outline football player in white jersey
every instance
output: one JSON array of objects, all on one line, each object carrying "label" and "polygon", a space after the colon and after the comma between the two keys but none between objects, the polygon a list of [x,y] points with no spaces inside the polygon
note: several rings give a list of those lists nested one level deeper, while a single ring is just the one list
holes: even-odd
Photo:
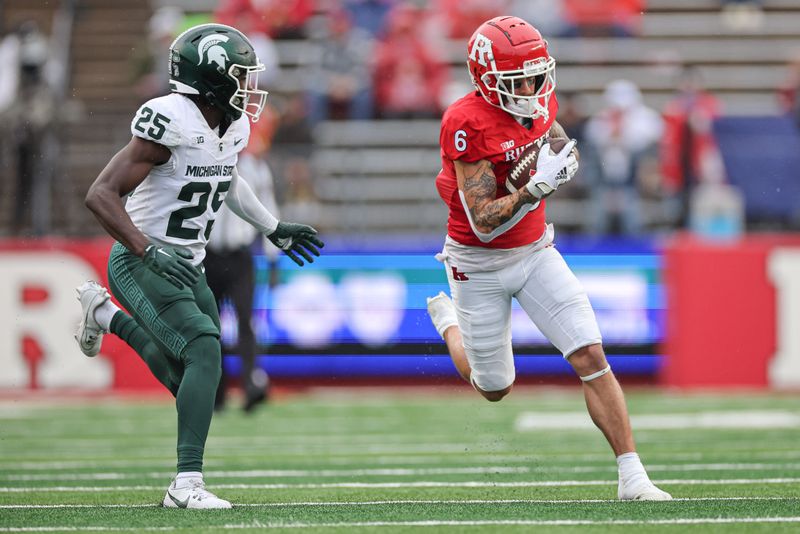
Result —
[{"label": "football player in white jersey", "polygon": [[257,75],[263,69],[248,38],[234,28],[218,24],[206,24],[187,29],[171,44],[169,61],[171,94],[148,101],[137,112],[131,124],[132,140],[109,161],[87,193],[86,204],[117,243],[112,247],[108,264],[109,288],[131,315],[113,305],[105,288],[90,280],[77,289],[83,312],[76,338],[87,357],[98,354],[104,333],[112,332],[136,350],[158,380],[175,395],[178,415],[177,473],[163,500],[164,507],[191,508],[231,508],[231,504],[204,489],[202,461],[220,374],[221,353],[217,304],[207,284],[202,263],[217,211],[224,201],[234,213],[257,228],[296,263],[313,262],[323,244],[312,226],[278,221],[258,200],[247,183],[236,171],[238,153],[248,144],[249,120],[258,121],[267,93],[257,87]]}]

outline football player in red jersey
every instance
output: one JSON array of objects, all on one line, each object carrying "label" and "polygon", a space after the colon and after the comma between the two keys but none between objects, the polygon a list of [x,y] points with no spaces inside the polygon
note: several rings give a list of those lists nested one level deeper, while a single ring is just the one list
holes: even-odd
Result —
[{"label": "football player in red jersey", "polygon": [[[535,28],[518,17],[497,17],[482,24],[468,41],[468,67],[476,91],[454,102],[443,115],[440,137],[442,168],[435,182],[440,195],[449,208],[448,230],[443,252],[436,257],[445,264],[453,300],[443,293],[428,299],[428,311],[460,375],[489,401],[498,401],[511,391],[515,376],[510,323],[513,296],[543,334],[559,349],[581,379],[590,416],[606,437],[617,458],[619,470],[619,499],[668,500],[672,497],[652,484],[636,452],[623,393],[606,359],[597,322],[585,291],[553,244],[553,226],[546,223],[544,199],[578,171],[573,140],[555,156],[550,152],[546,137],[566,137],[555,119],[558,107],[555,95],[555,60],[549,55],[546,42]],[[527,146],[541,144],[535,173],[527,185],[510,194],[505,185],[507,174]]]}]

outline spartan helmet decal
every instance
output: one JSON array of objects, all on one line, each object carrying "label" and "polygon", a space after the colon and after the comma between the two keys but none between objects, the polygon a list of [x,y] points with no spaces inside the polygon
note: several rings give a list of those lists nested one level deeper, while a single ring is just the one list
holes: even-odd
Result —
[{"label": "spartan helmet decal", "polygon": [[198,45],[198,52],[199,60],[198,65],[202,64],[205,56],[209,64],[215,63],[223,69],[226,69],[226,63],[229,59],[227,52],[219,43],[224,43],[228,41],[230,37],[219,34],[211,34],[203,38]]}]

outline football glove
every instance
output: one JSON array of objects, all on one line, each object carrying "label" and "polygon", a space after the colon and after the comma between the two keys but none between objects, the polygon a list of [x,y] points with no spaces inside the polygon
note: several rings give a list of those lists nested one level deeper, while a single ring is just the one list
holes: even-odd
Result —
[{"label": "football glove", "polygon": [[563,149],[557,154],[551,154],[549,143],[545,143],[540,149],[536,165],[536,172],[526,186],[528,190],[535,198],[540,199],[551,194],[561,185],[569,181],[577,171],[577,160],[573,152],[576,143],[574,139],[565,145]]},{"label": "football glove", "polygon": [[324,247],[324,242],[317,237],[317,232],[313,227],[303,224],[279,221],[275,231],[267,236],[270,241],[277,247],[284,251],[288,257],[298,265],[303,267],[304,263],[300,256],[309,263],[313,263],[312,253],[315,257],[320,255],[318,248]]},{"label": "football glove", "polygon": [[188,251],[170,247],[164,247],[151,244],[146,247],[145,252],[142,258],[143,263],[153,272],[170,282],[180,290],[184,285],[192,287],[199,278],[199,271],[189,262],[194,256]]}]

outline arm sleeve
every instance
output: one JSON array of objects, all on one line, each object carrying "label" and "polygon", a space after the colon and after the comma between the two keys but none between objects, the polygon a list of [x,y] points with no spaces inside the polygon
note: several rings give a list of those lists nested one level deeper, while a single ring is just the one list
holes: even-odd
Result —
[{"label": "arm sleeve", "polygon": [[225,198],[225,202],[232,212],[266,235],[272,234],[276,229],[278,224],[278,220],[258,199],[250,187],[244,179],[240,177],[236,168],[234,168],[232,177],[231,186]]}]

